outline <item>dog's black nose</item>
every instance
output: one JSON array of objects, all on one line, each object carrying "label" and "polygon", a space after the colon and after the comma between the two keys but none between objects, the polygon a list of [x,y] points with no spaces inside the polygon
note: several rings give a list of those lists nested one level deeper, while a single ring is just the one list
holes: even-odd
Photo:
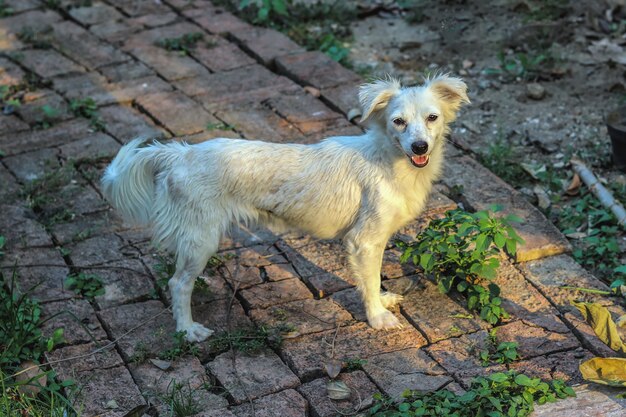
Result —
[{"label": "dog's black nose", "polygon": [[423,141],[412,142],[411,147],[412,151],[417,155],[421,155],[426,153],[428,149],[428,143],[424,141]]}]

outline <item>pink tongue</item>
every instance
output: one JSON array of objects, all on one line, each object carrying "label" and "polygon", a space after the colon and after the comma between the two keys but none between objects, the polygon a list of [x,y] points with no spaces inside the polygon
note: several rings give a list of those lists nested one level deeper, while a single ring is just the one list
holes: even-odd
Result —
[{"label": "pink tongue", "polygon": [[412,161],[417,165],[423,165],[428,162],[428,156],[426,155],[423,155],[419,156],[412,156]]}]

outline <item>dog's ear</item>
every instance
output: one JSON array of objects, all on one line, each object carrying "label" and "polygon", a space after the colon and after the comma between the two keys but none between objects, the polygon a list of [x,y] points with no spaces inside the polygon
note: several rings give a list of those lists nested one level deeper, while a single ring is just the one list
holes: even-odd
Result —
[{"label": "dog's ear", "polygon": [[365,121],[371,114],[384,108],[388,105],[390,99],[400,91],[401,86],[399,82],[392,78],[385,80],[378,80],[374,82],[362,85],[359,90],[359,98],[363,113],[361,117],[361,122]]},{"label": "dog's ear", "polygon": [[446,75],[439,75],[427,81],[427,86],[444,102],[443,115],[446,123],[450,123],[456,119],[456,114],[463,103],[469,105],[470,101],[467,95],[467,85],[459,78]]}]

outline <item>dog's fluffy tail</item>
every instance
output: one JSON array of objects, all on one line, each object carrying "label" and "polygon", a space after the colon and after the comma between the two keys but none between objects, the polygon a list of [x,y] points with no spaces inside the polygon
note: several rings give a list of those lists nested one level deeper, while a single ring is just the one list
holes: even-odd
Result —
[{"label": "dog's fluffy tail", "polygon": [[122,217],[137,224],[145,225],[150,222],[151,215],[155,197],[155,147],[140,147],[149,139],[146,137],[138,137],[122,147],[112,162],[107,168],[101,180],[101,188],[108,201],[121,213]]}]

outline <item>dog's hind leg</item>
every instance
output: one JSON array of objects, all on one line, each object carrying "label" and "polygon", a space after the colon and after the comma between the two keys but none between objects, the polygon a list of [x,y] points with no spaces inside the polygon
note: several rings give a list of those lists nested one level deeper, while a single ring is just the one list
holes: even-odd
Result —
[{"label": "dog's hind leg", "polygon": [[217,239],[213,242],[205,242],[201,245],[194,243],[180,246],[187,246],[186,250],[179,250],[177,257],[176,271],[169,283],[170,292],[172,297],[172,305],[173,315],[176,322],[176,331],[186,331],[186,339],[191,342],[199,342],[204,340],[214,332],[199,323],[193,321],[191,311],[191,297],[195,281],[202,272],[211,256],[217,251],[218,243]]}]

